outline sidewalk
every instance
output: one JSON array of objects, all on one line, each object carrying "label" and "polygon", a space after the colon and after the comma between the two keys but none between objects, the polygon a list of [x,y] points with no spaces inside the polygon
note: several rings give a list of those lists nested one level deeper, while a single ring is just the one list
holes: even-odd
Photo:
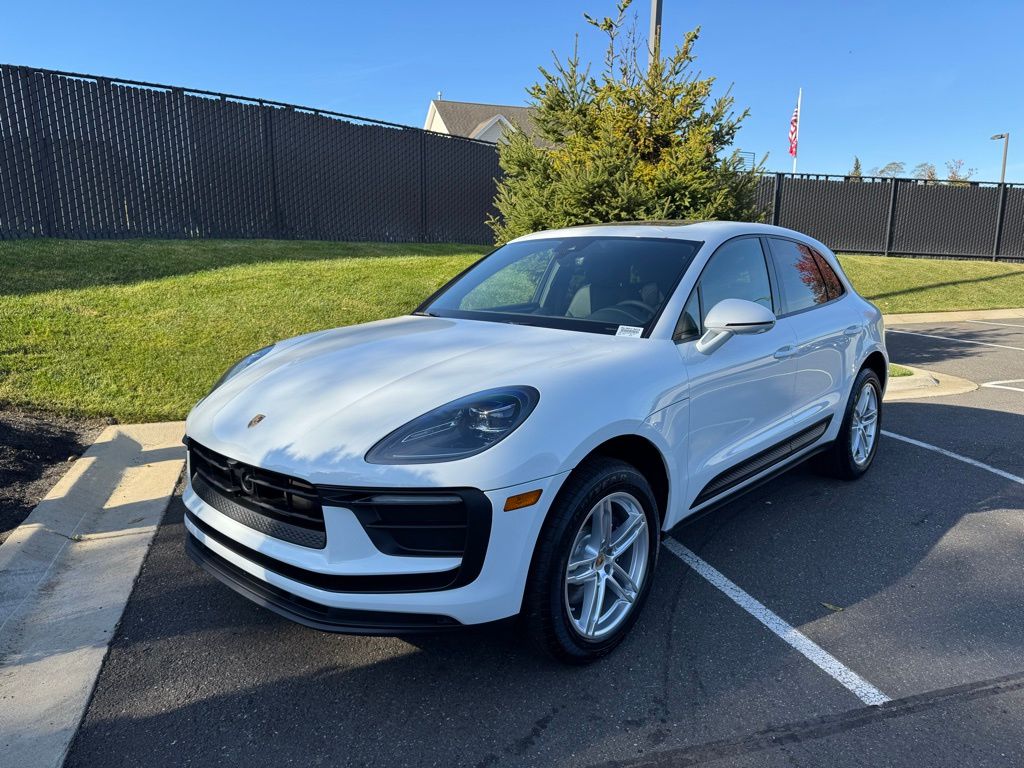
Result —
[{"label": "sidewalk", "polygon": [[886,387],[884,398],[885,402],[963,394],[978,389],[978,384],[962,378],[946,374],[902,365],[912,371],[912,376],[890,377]]},{"label": "sidewalk", "polygon": [[976,310],[894,314],[884,314],[884,322],[886,326],[920,323],[957,322],[977,320],[1024,319],[1024,308],[1011,309]]},{"label": "sidewalk", "polygon": [[60,767],[86,707],[109,643],[149,546],[181,472],[184,460],[183,423],[171,423],[108,427],[0,548],[0,752],[3,765]]}]

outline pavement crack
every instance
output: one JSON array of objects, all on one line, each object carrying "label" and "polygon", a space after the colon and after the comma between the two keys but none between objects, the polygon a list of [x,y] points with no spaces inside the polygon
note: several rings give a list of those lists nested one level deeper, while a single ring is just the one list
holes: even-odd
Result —
[{"label": "pavement crack", "polygon": [[536,720],[529,733],[516,741],[509,751],[518,756],[522,755],[535,745],[560,709],[557,706],[552,708],[550,712]]},{"label": "pavement crack", "polygon": [[149,529],[122,531],[115,531],[111,532],[87,534],[75,533],[70,535],[48,528],[44,531],[67,540],[74,543],[80,543],[92,541],[98,541],[131,536],[148,535],[152,531]]}]

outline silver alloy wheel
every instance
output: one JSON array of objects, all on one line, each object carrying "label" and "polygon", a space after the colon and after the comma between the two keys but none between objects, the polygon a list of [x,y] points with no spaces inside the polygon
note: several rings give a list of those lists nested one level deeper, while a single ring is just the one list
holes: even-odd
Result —
[{"label": "silver alloy wheel", "polygon": [[869,460],[877,437],[878,423],[878,399],[876,389],[871,383],[866,382],[860,392],[852,416],[850,443],[850,449],[853,460],[858,467],[863,467]]},{"label": "silver alloy wheel", "polygon": [[629,493],[615,492],[601,499],[591,510],[583,522],[572,545],[565,575],[564,596],[566,610],[574,630],[585,638],[595,640],[607,635],[617,628],[631,612],[645,578],[649,557],[649,541],[646,516],[639,501]]}]

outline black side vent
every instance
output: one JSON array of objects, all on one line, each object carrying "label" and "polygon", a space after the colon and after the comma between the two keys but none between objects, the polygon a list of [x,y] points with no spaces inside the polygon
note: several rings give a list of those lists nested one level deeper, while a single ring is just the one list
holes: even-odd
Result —
[{"label": "black side vent", "polygon": [[468,518],[466,506],[462,498],[456,495],[436,495],[376,494],[348,504],[377,548],[388,554],[411,556],[452,556],[461,557],[465,549]]},{"label": "black side vent", "polygon": [[832,416],[816,423],[766,450],[761,452],[714,477],[704,488],[691,505],[691,509],[709,500],[726,492],[748,479],[781,462],[818,440],[826,432]]},{"label": "black side vent", "polygon": [[490,537],[492,509],[488,497],[477,489],[465,488],[439,489],[377,489],[318,486],[322,504],[351,510],[376,548],[385,554],[410,557],[458,557],[462,559],[459,575],[459,585],[474,580],[482,566]]},{"label": "black side vent", "polygon": [[[347,508],[353,512],[376,547],[385,554],[405,556],[462,557],[466,551],[471,527],[477,529],[485,520],[489,530],[489,503],[479,491],[464,489],[445,491],[350,489],[320,487],[323,504]],[[485,509],[487,514],[480,514],[477,509]]]}]

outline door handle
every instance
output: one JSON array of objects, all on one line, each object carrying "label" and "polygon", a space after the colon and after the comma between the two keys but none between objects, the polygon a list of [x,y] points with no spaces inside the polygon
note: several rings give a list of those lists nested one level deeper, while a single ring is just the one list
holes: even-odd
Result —
[{"label": "door handle", "polygon": [[856,325],[851,325],[844,329],[843,334],[846,336],[851,337],[855,336],[859,334],[861,330],[860,326]]},{"label": "door handle", "polygon": [[796,350],[793,346],[787,345],[776,350],[774,354],[774,358],[781,360],[790,358],[796,355]]}]

